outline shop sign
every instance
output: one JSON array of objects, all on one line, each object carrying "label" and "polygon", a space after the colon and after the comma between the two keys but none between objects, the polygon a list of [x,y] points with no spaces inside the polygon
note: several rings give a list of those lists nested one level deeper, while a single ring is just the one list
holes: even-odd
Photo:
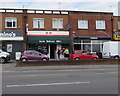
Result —
[{"label": "shop sign", "polygon": [[115,32],[113,36],[114,40],[120,40],[120,32]]},{"label": "shop sign", "polygon": [[63,41],[59,40],[39,40],[39,43],[61,43]]},{"label": "shop sign", "polygon": [[28,31],[27,34],[27,36],[69,36],[69,31]]},{"label": "shop sign", "polygon": [[0,30],[0,40],[23,40],[23,31],[19,30]]},{"label": "shop sign", "polygon": [[90,39],[98,39],[98,37],[90,37]]},{"label": "shop sign", "polygon": [[8,33],[4,32],[2,33],[0,33],[0,37],[16,37],[16,33],[12,32]]},{"label": "shop sign", "polygon": [[12,30],[6,30],[4,31],[0,31],[0,37],[22,37],[23,35],[23,31],[17,30],[18,31]]},{"label": "shop sign", "polygon": [[120,34],[114,34],[114,40],[120,40]]},{"label": "shop sign", "polygon": [[56,44],[61,43],[70,43],[70,37],[68,36],[28,36],[28,43],[45,43],[49,44],[52,43]]}]

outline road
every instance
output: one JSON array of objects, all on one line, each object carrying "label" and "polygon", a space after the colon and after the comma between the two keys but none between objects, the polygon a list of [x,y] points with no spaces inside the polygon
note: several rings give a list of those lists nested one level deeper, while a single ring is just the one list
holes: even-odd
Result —
[{"label": "road", "polygon": [[73,66],[47,66],[27,67],[14,67],[14,64],[4,64],[2,68],[2,93],[5,94],[118,94],[118,65],[93,65],[77,66],[79,65]]}]

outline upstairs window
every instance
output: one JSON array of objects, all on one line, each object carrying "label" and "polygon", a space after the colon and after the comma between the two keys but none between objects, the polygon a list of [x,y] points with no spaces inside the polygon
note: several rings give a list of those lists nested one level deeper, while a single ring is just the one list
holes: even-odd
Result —
[{"label": "upstairs window", "polygon": [[44,28],[44,18],[34,18],[33,21],[33,28]]},{"label": "upstairs window", "polygon": [[52,27],[55,29],[63,29],[63,19],[58,19],[54,18],[52,22]]},{"label": "upstairs window", "polygon": [[120,21],[118,21],[118,30],[120,30]]},{"label": "upstairs window", "polygon": [[17,18],[7,17],[5,19],[5,28],[17,28]]},{"label": "upstairs window", "polygon": [[105,26],[105,20],[96,20],[96,29],[106,29]]},{"label": "upstairs window", "polygon": [[78,29],[88,29],[88,20],[78,20]]}]

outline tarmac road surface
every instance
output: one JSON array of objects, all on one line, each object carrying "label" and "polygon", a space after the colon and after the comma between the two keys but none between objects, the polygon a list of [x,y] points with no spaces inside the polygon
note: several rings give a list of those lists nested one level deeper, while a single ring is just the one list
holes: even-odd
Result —
[{"label": "tarmac road surface", "polygon": [[118,94],[118,65],[89,65],[81,66],[83,65],[69,66],[41,66],[33,67],[35,66],[29,67],[14,67],[15,64],[10,63],[10,64],[3,65],[2,70],[2,94]]}]

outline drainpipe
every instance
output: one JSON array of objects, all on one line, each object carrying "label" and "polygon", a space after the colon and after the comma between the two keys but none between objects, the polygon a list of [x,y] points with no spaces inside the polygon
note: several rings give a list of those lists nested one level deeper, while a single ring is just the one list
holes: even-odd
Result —
[{"label": "drainpipe", "polygon": [[112,27],[112,39],[110,40],[114,40],[113,35],[114,35],[113,28],[114,27],[113,22],[113,16],[109,19],[111,19]]},{"label": "drainpipe", "polygon": [[24,50],[27,50],[27,33],[26,29],[27,17],[28,16],[27,11],[26,9],[23,9],[23,32],[24,44]]}]

